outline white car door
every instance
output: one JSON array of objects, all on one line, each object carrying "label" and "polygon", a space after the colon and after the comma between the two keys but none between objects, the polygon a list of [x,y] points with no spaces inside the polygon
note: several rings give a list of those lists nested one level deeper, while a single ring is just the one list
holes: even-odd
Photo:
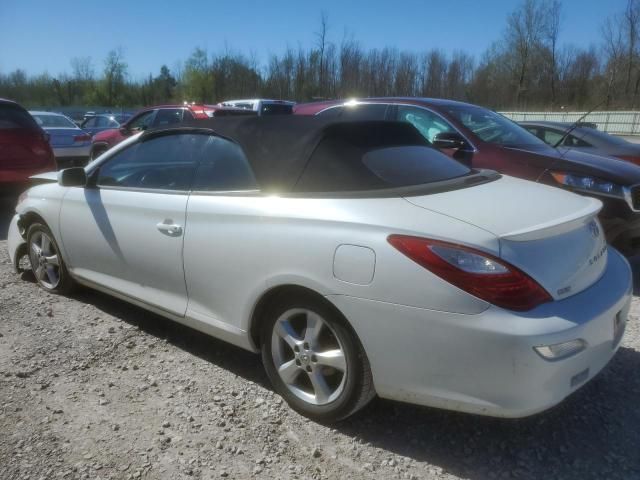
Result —
[{"label": "white car door", "polygon": [[70,188],[63,201],[60,218],[61,234],[69,268],[78,277],[180,316],[186,314],[187,298],[182,256],[187,201],[197,159],[191,149],[198,135],[174,134],[147,138],[117,152],[89,174],[89,182],[86,188]]},{"label": "white car door", "polygon": [[238,145],[221,137],[211,136],[202,151],[187,211],[187,229],[184,242],[184,261],[189,300],[187,316],[218,328],[216,336],[232,342],[237,342],[237,335],[241,335],[241,321],[249,292],[265,289],[263,281],[255,272],[256,265],[245,254],[259,244],[260,227],[256,227],[262,211],[254,207],[261,202],[261,197],[256,196],[258,187],[249,163]]}]

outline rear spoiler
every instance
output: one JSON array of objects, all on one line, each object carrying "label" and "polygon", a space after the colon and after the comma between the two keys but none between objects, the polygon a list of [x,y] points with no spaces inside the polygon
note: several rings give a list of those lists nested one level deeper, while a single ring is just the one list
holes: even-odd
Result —
[{"label": "rear spoiler", "polygon": [[583,197],[588,201],[587,205],[583,208],[565,216],[548,222],[539,224],[501,235],[500,239],[515,241],[527,241],[536,240],[550,236],[563,234],[572,230],[582,225],[591,219],[599,213],[603,206],[600,200],[590,197]]}]

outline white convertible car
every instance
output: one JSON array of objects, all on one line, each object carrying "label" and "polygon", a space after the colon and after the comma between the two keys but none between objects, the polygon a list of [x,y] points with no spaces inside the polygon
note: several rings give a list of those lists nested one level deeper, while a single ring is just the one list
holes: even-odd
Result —
[{"label": "white convertible car", "polygon": [[21,195],[9,232],[10,256],[17,269],[26,254],[41,288],[65,294],[77,283],[101,290],[249,350],[261,351],[264,365],[276,391],[296,410],[319,421],[336,421],[360,409],[376,394],[383,398],[493,416],[521,417],[552,407],[596,375],[614,356],[623,334],[631,297],[631,273],[626,259],[606,244],[597,217],[600,201],[488,171],[474,171],[431,148],[409,124],[381,122],[329,123],[321,118],[283,117],[213,119],[185,127],[141,133],[128,139],[87,166],[39,176],[40,183]]}]

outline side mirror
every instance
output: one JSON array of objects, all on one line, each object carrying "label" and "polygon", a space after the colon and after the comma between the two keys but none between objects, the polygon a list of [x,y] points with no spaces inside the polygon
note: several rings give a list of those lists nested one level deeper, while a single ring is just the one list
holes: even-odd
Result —
[{"label": "side mirror", "polygon": [[119,126],[119,130],[122,135],[128,135],[131,133],[129,128],[125,126],[121,126],[120,128]]},{"label": "side mirror", "polygon": [[432,142],[433,146],[440,149],[458,149],[467,147],[468,145],[464,138],[459,134],[455,132],[444,132],[436,134]]},{"label": "side mirror", "polygon": [[80,167],[73,167],[71,168],[64,169],[58,172],[58,184],[62,186],[69,187],[84,187],[87,183],[87,176],[84,168]]}]

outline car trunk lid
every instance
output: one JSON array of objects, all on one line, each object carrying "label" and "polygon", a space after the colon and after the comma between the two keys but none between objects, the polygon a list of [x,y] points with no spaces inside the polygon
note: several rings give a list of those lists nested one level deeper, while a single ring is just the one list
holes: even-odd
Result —
[{"label": "car trunk lid", "polygon": [[597,215],[602,205],[598,200],[572,194],[556,188],[504,176],[497,181],[473,187],[473,196],[467,188],[438,194],[415,197],[406,197],[405,200],[416,206],[446,215],[476,226],[497,236],[500,244],[499,256],[528,274],[538,282],[556,299],[568,297],[587,288],[598,280],[604,271],[607,259],[607,249],[603,231],[597,219]]},{"label": "car trunk lid", "polygon": [[50,134],[50,145],[53,147],[59,147],[70,146],[74,144],[74,138],[85,133],[78,129],[66,129],[60,128],[56,129],[50,128],[45,130]]}]

